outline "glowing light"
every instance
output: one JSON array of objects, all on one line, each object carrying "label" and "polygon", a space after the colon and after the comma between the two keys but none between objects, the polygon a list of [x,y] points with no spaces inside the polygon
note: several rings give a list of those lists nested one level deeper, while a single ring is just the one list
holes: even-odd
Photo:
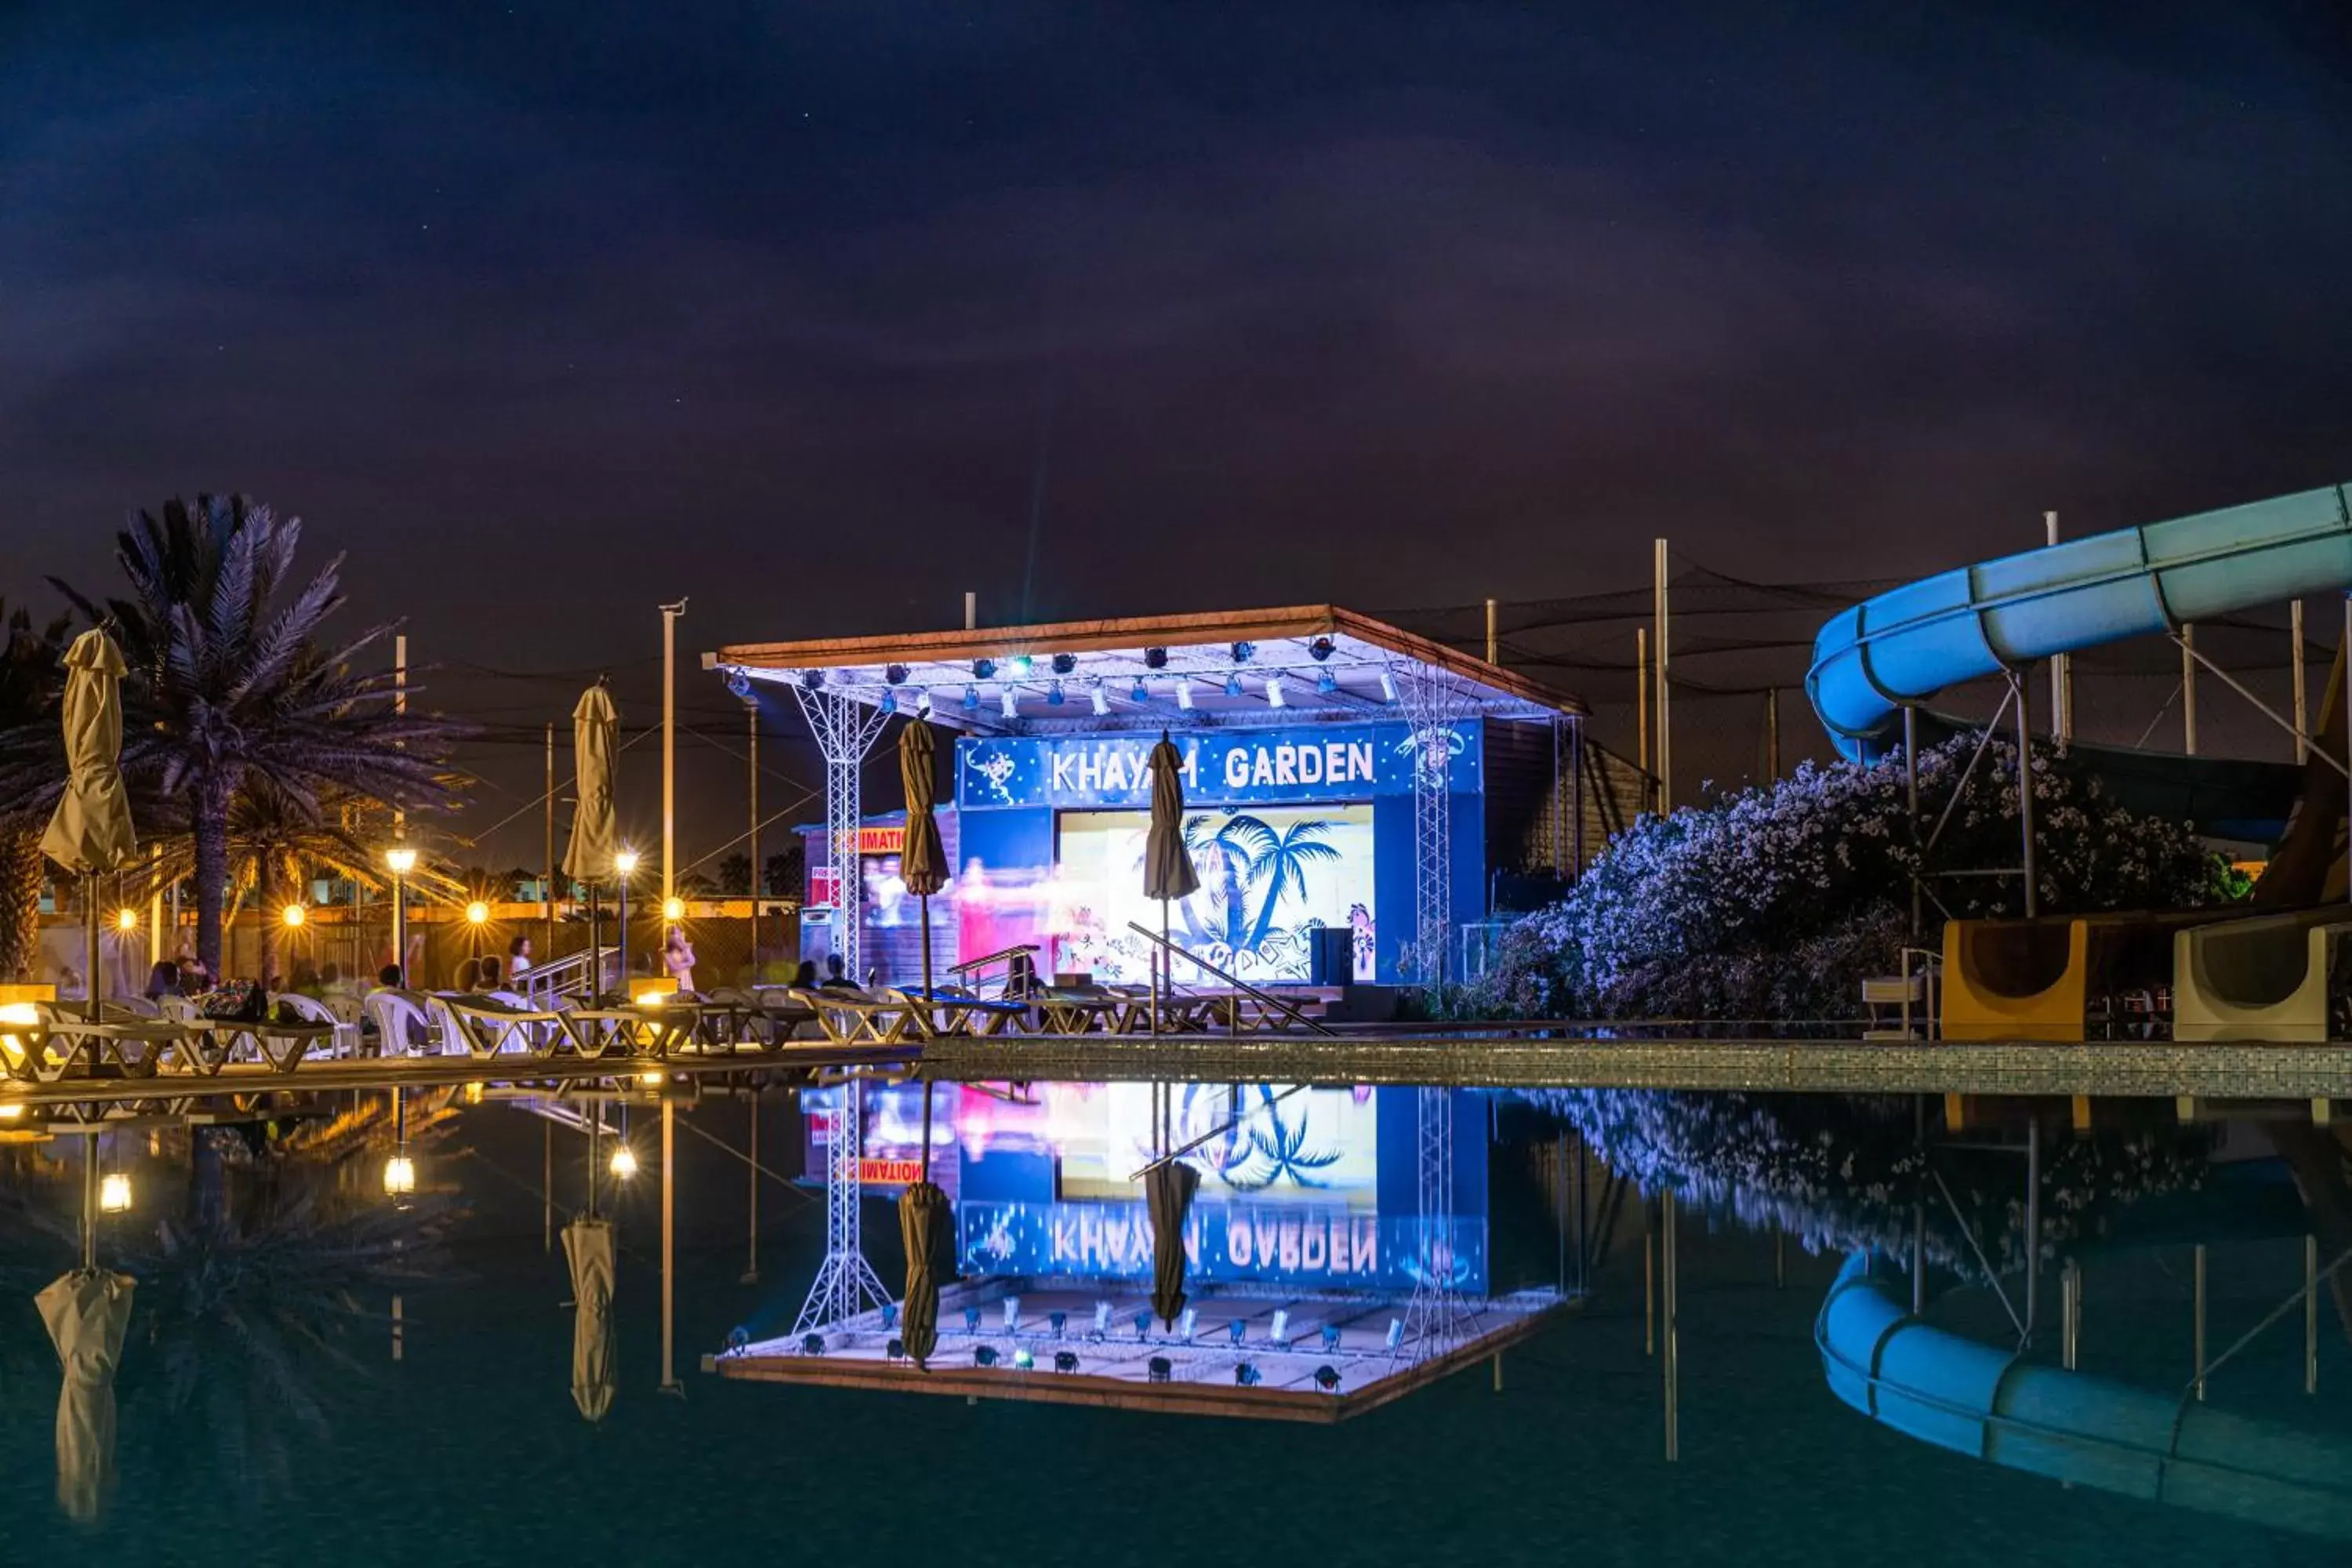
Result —
[{"label": "glowing light", "polygon": [[468,924],[478,926],[483,925],[488,922],[491,911],[488,903],[481,900],[475,900],[468,903],[465,911],[465,917]]},{"label": "glowing light", "polygon": [[1091,703],[1094,713],[1098,716],[1108,715],[1110,710],[1108,695],[1105,688],[1098,681],[1091,689]]},{"label": "glowing light", "polygon": [[1051,706],[1062,706],[1065,701],[1065,692],[1063,683],[1057,679],[1049,684],[1048,701]]},{"label": "glowing light", "polygon": [[0,1121],[14,1121],[22,1119],[26,1108],[21,1103],[0,1104]]},{"label": "glowing light", "polygon": [[680,921],[686,916],[686,903],[681,898],[671,897],[664,900],[663,914],[665,920],[673,922]]},{"label": "glowing light", "polygon": [[1008,668],[1013,679],[1026,679],[1034,669],[1034,661],[1028,655],[1021,655],[1010,659]]},{"label": "glowing light", "polygon": [[919,692],[917,700],[917,708],[919,715],[928,718],[935,705],[932,694],[929,689],[923,689]]},{"label": "glowing light", "polygon": [[118,930],[124,932],[135,931],[139,926],[139,917],[136,911],[127,908],[118,911],[116,921]]},{"label": "glowing light", "polygon": [[1034,1363],[1034,1355],[1030,1349],[1024,1346],[1015,1349],[1013,1364],[1016,1370],[1024,1371],[1033,1370]]},{"label": "glowing light", "polygon": [[1337,691],[1337,681],[1335,673],[1328,668],[1318,670],[1317,684],[1318,693],[1324,695],[1330,695]]},{"label": "glowing light", "polygon": [[404,845],[389,849],[385,855],[385,861],[389,869],[397,877],[404,877],[414,870],[417,858],[415,850]]},{"label": "glowing light", "polygon": [[1398,700],[1398,692],[1395,679],[1392,672],[1385,668],[1380,673],[1380,686],[1383,701],[1393,705]]},{"label": "glowing light", "polygon": [[640,1073],[640,1082],[646,1086],[657,1087],[664,1081],[664,1074],[658,1069],[649,1069]]},{"label": "glowing light", "polygon": [[637,1173],[638,1161],[632,1148],[625,1143],[616,1149],[610,1161],[611,1174],[616,1179],[625,1181],[631,1179]]},{"label": "glowing light", "polygon": [[968,685],[965,689],[961,701],[962,708],[967,711],[976,710],[979,705],[979,696],[976,686]]},{"label": "glowing light", "polygon": [[133,1197],[131,1182],[128,1174],[121,1173],[111,1173],[101,1176],[100,1204],[100,1211],[109,1214],[121,1214],[129,1211],[132,1205]]},{"label": "glowing light", "polygon": [[383,1190],[387,1195],[401,1196],[413,1194],[415,1188],[416,1175],[414,1160],[405,1152],[394,1154],[386,1163],[383,1179]]},{"label": "glowing light", "polygon": [[1180,710],[1190,711],[1193,710],[1193,694],[1190,680],[1180,678],[1175,688],[1176,701]]},{"label": "glowing light", "polygon": [[1135,680],[1131,692],[1131,700],[1139,705],[1148,703],[1150,697],[1147,684],[1143,679],[1139,678]]},{"label": "glowing light", "polygon": [[1265,683],[1266,700],[1270,708],[1280,709],[1286,706],[1283,676],[1276,674],[1267,677]]},{"label": "glowing light", "polygon": [[624,849],[615,854],[614,862],[615,872],[622,878],[632,876],[638,866],[639,857],[635,851]]},{"label": "glowing light", "polygon": [[878,710],[885,715],[894,714],[897,710],[897,702],[895,690],[886,688],[881,697],[878,706]]},{"label": "glowing light", "polygon": [[1229,698],[1238,699],[1242,696],[1243,688],[1240,675],[1236,672],[1229,675],[1224,685],[1224,694]]},{"label": "glowing light", "polygon": [[1017,692],[1010,686],[1002,690],[1001,706],[1003,716],[1006,719],[1011,720],[1019,718]]},{"label": "glowing light", "polygon": [[306,912],[300,904],[288,904],[281,912],[281,921],[287,928],[298,928],[302,926],[306,920]]}]

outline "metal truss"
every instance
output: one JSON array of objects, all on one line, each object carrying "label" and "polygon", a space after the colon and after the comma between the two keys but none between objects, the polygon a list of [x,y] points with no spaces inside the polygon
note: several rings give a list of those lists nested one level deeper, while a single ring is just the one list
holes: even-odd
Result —
[{"label": "metal truss", "polygon": [[1475,1337],[1476,1315],[1457,1289],[1461,1270],[1454,1247],[1454,1090],[1440,1087],[1423,1087],[1417,1091],[1416,1125],[1419,1251],[1414,1263],[1414,1289],[1408,1307],[1399,1354],[1418,1362],[1446,1353]]},{"label": "metal truss", "polygon": [[1448,672],[1423,666],[1401,673],[1397,684],[1407,720],[1413,765],[1415,921],[1413,930],[1414,975],[1433,1001],[1447,977],[1453,933],[1451,912],[1451,828],[1450,763],[1459,739],[1454,721],[1469,710],[1468,695],[1461,682]]},{"label": "metal truss", "polygon": [[843,694],[811,688],[803,681],[791,687],[826,763],[827,840],[831,867],[836,878],[836,948],[852,984],[863,984],[858,842],[862,816],[860,779],[863,762],[887,721],[888,715]]},{"label": "metal truss", "polygon": [[863,1080],[853,1077],[841,1087],[841,1108],[835,1111],[827,1147],[826,1175],[826,1252],[793,1331],[795,1336],[836,1326],[894,1300],[862,1254],[860,1162],[862,1157]]}]

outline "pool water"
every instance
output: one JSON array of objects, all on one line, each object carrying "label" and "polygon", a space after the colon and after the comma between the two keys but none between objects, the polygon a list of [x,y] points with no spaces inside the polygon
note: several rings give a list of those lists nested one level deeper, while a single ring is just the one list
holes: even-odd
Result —
[{"label": "pool water", "polygon": [[[1494,1109],[1488,1173],[1500,1286],[1573,1273],[1555,1226],[1561,1139],[1590,1134],[1596,1205],[1617,1159],[1629,1193],[1587,1270],[1588,1299],[1489,1367],[1484,1364],[1340,1426],[1302,1426],[721,1381],[698,1364],[738,1327],[759,1336],[787,1331],[823,1250],[823,1206],[809,1191],[764,1184],[757,1283],[747,1283],[747,1174],[742,1104],[707,1104],[680,1117],[677,1300],[678,1395],[662,1394],[654,1144],[638,1131],[645,1171],[607,1200],[619,1229],[617,1390],[608,1417],[592,1426],[573,1405],[569,1275],[547,1240],[541,1171],[553,1138],[559,1222],[583,1199],[583,1141],[509,1105],[462,1110],[420,1159],[427,1194],[407,1216],[388,1216],[365,1166],[305,1175],[319,1195],[275,1245],[195,1260],[159,1253],[154,1232],[203,1197],[177,1135],[138,1162],[139,1206],[102,1227],[101,1248],[143,1271],[121,1365],[116,1473],[95,1521],[66,1520],[56,1492],[57,1362],[28,1297],[67,1266],[79,1182],[36,1150],[13,1150],[5,1276],[23,1304],[0,1319],[0,1560],[207,1564],[898,1563],[1556,1563],[2291,1564],[2346,1562],[2352,1543],[2055,1482],[1926,1445],[1856,1413],[1830,1394],[1812,1333],[1849,1247],[1883,1239],[1902,1297],[1903,1193],[1884,1191],[1874,1132],[1909,1112],[1817,1100],[1772,1111],[1792,1147],[1709,1165],[1752,1109],[1732,1099],[1554,1102],[1523,1095]],[[2044,1201],[2081,1269],[2081,1370],[2147,1388],[2181,1390],[2193,1367],[2195,1248],[2205,1247],[2209,1357],[2217,1356],[2303,1284],[2302,1200],[2258,1128],[2124,1134],[2096,1177],[2068,1142],[2058,1106]],[[2318,1311],[2319,1393],[2304,1393],[2305,1314],[2295,1306],[2208,1379],[2208,1404],[2249,1419],[2352,1439],[2352,1357],[2332,1298]],[[1679,1189],[1678,1458],[1665,1458],[1664,1381],[1655,1346],[1654,1213],[1641,1190]],[[1944,1182],[1990,1257],[2022,1208],[2010,1150],[1953,1151]],[[2011,1337],[2000,1295],[1957,1263],[1934,1272],[1930,1321],[1991,1344]],[[902,1270],[893,1207],[868,1200],[866,1248],[885,1281]],[[2056,1260],[2044,1264],[2034,1357],[2055,1364],[2063,1300]],[[797,1113],[771,1099],[762,1162],[798,1167]],[[230,1226],[254,1224],[254,1168],[235,1159],[226,1176]],[[388,1263],[352,1274],[331,1255],[356,1247]],[[1710,1149],[1675,1145],[1675,1118],[1710,1131]],[[364,1210],[362,1239],[318,1216]],[[1970,1245],[1941,1218],[1930,1249]],[[1950,1142],[1999,1144],[2014,1127]]]}]

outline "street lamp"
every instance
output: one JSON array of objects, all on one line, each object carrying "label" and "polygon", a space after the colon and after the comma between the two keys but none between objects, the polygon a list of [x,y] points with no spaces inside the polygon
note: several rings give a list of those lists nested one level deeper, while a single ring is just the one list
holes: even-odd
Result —
[{"label": "street lamp", "polygon": [[131,1178],[127,1173],[117,1172],[105,1174],[101,1179],[100,1206],[102,1213],[121,1214],[129,1211],[132,1205],[133,1197]]},{"label": "street lamp", "polygon": [[[615,854],[614,863],[619,888],[617,926],[618,961],[622,992],[625,994],[629,978],[628,935],[627,915],[629,881],[639,863],[639,857],[634,850],[622,849]],[[618,1168],[620,1157],[617,1153],[614,1160],[615,1173],[620,1174]],[[630,1165],[634,1169],[634,1155]]]},{"label": "street lamp", "polygon": [[405,985],[409,978],[405,972],[406,952],[405,879],[415,868],[416,851],[402,842],[386,851],[385,862],[394,880],[394,968],[399,973],[401,984]]},{"label": "street lamp", "polygon": [[638,1168],[638,1163],[633,1150],[626,1142],[622,1142],[611,1158],[610,1170],[614,1178],[625,1181],[634,1177]]}]

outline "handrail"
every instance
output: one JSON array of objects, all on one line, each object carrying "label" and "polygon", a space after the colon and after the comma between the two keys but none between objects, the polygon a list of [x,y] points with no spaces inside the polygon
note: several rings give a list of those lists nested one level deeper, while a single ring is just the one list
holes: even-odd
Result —
[{"label": "handrail", "polygon": [[1279,1010],[1291,1019],[1319,1034],[1329,1037],[1337,1034],[1307,1015],[1295,1005],[1282,1000],[1231,974],[1138,922],[1129,921],[1129,928],[1174,956],[1181,956],[1192,964],[1265,1005]]},{"label": "handrail", "polygon": [[1034,953],[1039,951],[1038,944],[1025,943],[1008,947],[978,958],[950,966],[945,973],[952,976],[964,975],[1000,962],[1006,962],[1017,956]]}]

